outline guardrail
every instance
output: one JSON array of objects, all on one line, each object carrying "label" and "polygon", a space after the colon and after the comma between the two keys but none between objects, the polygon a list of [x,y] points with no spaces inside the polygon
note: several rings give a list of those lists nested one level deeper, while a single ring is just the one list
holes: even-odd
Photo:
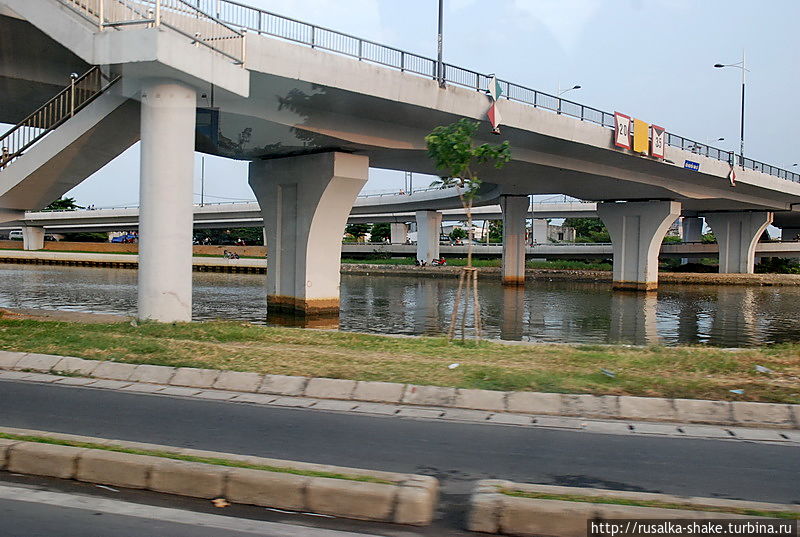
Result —
[{"label": "guardrail", "polygon": [[62,124],[86,106],[117,81],[120,77],[111,78],[105,75],[98,66],[94,66],[81,76],[73,75],[70,79],[70,84],[55,96],[10,129],[0,137],[0,171],[30,148],[47,134]]},{"label": "guardrail", "polygon": [[243,64],[245,59],[245,34],[198,7],[196,2],[184,0],[59,0],[98,26],[101,31],[110,28],[121,28],[133,25],[164,26],[190,39],[193,44],[205,46],[238,64]]},{"label": "guardrail", "polygon": [[[187,0],[201,10],[215,14],[216,18],[233,26],[293,42],[406,72],[438,80],[438,62],[434,59],[364,39],[324,27],[311,24],[256,8],[231,0]],[[506,99],[522,103],[610,128],[614,128],[614,114],[504,80],[498,80]],[[479,91],[488,91],[488,85],[493,75],[482,73],[450,64],[443,63],[441,81]],[[734,164],[734,153],[717,148],[671,133],[667,133],[666,144]],[[741,166],[795,182],[800,182],[800,174],[747,158],[739,158]]]}]

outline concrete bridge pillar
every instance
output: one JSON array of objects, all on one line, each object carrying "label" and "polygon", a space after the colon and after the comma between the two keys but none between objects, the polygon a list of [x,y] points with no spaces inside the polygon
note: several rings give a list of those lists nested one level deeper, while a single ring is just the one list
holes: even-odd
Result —
[{"label": "concrete bridge pillar", "polygon": [[598,215],[609,230],[613,245],[613,288],[618,289],[649,291],[658,288],[658,255],[663,237],[680,214],[681,203],[672,201],[608,202],[597,203]]},{"label": "concrete bridge pillar", "polygon": [[527,214],[530,200],[528,196],[511,196],[507,195],[500,198],[500,203],[503,220],[502,278],[502,285],[524,285],[525,279],[525,262],[526,242],[525,238]]},{"label": "concrete bridge pillar", "polygon": [[781,233],[781,241],[793,241],[800,240],[800,228],[782,228]]},{"label": "concrete bridge pillar", "polygon": [[390,225],[390,240],[391,244],[406,244],[408,237],[408,224],[404,223],[392,222]]},{"label": "concrete bridge pillar", "polygon": [[704,215],[719,245],[719,273],[754,273],[756,243],[773,219],[773,212],[731,212],[729,213],[711,213]]},{"label": "concrete bridge pillar", "polygon": [[25,226],[22,228],[23,240],[23,250],[40,250],[44,249],[44,243],[45,231],[43,227],[29,226]]},{"label": "concrete bridge pillar", "polygon": [[[682,242],[702,242],[702,233],[704,222],[702,217],[689,217],[687,216],[682,218]],[[681,264],[685,264],[696,261],[699,258],[694,257],[690,258],[681,258]]]},{"label": "concrete bridge pillar", "polygon": [[532,237],[531,244],[544,244],[548,243],[548,221],[545,219],[538,219],[534,218],[532,221]]},{"label": "concrete bridge pillar", "polygon": [[429,263],[434,259],[440,258],[440,246],[439,242],[442,218],[442,214],[436,211],[416,211],[417,235],[417,259]]},{"label": "concrete bridge pillar", "polygon": [[170,80],[151,80],[144,83],[141,92],[141,128],[139,254],[138,285],[138,318],[165,322],[191,322],[192,306],[192,244],[193,222],[193,186],[196,92],[192,87]]},{"label": "concrete bridge pillar", "polygon": [[340,302],[339,288],[342,238],[349,214],[359,192],[367,181],[369,162],[368,157],[335,152],[301,156],[252,161],[249,170],[249,183],[255,194],[262,212],[267,238],[267,301],[269,314],[286,314],[298,316],[338,315]]}]

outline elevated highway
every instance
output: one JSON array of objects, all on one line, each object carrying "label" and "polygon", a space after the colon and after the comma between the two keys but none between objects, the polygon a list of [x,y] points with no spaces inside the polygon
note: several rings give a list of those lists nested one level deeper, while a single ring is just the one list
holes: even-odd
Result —
[{"label": "elevated highway", "polygon": [[[142,148],[140,187],[140,317],[168,321],[190,319],[191,308],[192,151],[251,161],[250,182],[262,211],[269,248],[268,301],[271,308],[306,314],[338,312],[340,234],[372,167],[437,174],[426,152],[424,138],[433,128],[465,117],[482,121],[477,143],[492,141],[486,118],[488,75],[446,64],[438,81],[433,60],[224,0],[174,4],[163,0],[0,0],[0,32],[27,44],[0,66],[0,81],[7,89],[0,121],[18,121],[23,112],[37,108],[30,95],[45,93],[68,65],[80,73],[95,66],[105,77],[93,86],[79,86],[80,106],[54,118],[46,110],[16,127],[0,175],[0,208],[6,221],[22,219],[24,211],[43,207],[140,139]],[[705,217],[720,241],[720,271],[752,272],[755,241],[778,212],[790,221],[800,208],[800,176],[668,133],[663,160],[614,146],[614,115],[501,80],[504,96],[497,104],[504,118],[503,137],[512,144],[512,160],[504,169],[480,169],[487,195],[499,200],[504,223],[504,282],[519,285],[524,264],[524,222],[529,194],[564,194],[594,202],[613,239],[615,287],[646,290],[657,286],[657,252],[664,233],[677,217]],[[424,236],[434,237],[438,227],[437,199],[416,218]],[[408,206],[386,204],[387,211],[405,212]],[[434,255],[436,245],[430,244],[424,255]]]}]

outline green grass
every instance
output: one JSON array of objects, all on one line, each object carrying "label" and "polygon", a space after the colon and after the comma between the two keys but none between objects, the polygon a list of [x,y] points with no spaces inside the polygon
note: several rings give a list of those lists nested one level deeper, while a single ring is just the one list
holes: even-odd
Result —
[{"label": "green grass", "polygon": [[[242,322],[211,322],[174,324],[142,323],[135,327],[127,323],[88,324],[34,320],[14,315],[0,318],[0,349],[4,350],[75,356],[90,359],[181,367],[194,367],[276,374],[500,390],[690,398],[695,399],[742,400],[800,404],[800,343],[752,348],[733,353],[707,346],[675,347],[632,347],[608,345],[559,345],[551,344],[507,345],[497,342],[449,342],[443,337],[394,337],[346,332],[260,326]],[[755,365],[764,365],[775,372],[768,375],[756,372]],[[617,373],[612,379],[599,370],[607,369]],[[745,389],[744,395],[732,394],[730,389]],[[455,362],[461,365],[453,370],[447,366]]]},{"label": "green grass", "polygon": [[109,445],[75,441],[43,436],[23,435],[0,432],[0,438],[4,439],[83,448],[163,458],[221,466],[241,468],[314,477],[319,477],[373,483],[394,484],[394,482],[370,476],[298,469],[293,468],[254,464],[228,459],[187,455],[165,451],[130,448],[116,445]]},{"label": "green grass", "polygon": [[[526,267],[530,269],[580,270],[610,271],[612,268],[610,263],[595,263],[579,261],[564,261],[557,260],[553,261],[530,261],[526,262]],[[341,263],[348,264],[404,265],[414,265],[414,258],[409,257],[401,258],[389,258],[371,257],[362,259],[348,258],[343,258]],[[489,259],[473,258],[473,266],[478,267],[501,267],[501,259],[497,258]],[[451,266],[466,266],[466,258],[447,258],[447,264]]]},{"label": "green grass", "polygon": [[566,494],[557,494],[528,492],[498,487],[498,492],[513,497],[586,503],[661,508],[732,514],[759,517],[766,517],[796,520],[800,518],[800,513],[785,511],[772,511],[744,508],[708,506],[683,503],[676,503],[653,500],[642,500],[628,499],[606,496],[593,496]]}]

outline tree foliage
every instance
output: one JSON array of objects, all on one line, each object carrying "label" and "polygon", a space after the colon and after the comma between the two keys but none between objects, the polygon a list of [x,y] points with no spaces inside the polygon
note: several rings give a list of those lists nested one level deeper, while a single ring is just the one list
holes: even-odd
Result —
[{"label": "tree foliage", "polygon": [[450,234],[449,235],[452,240],[458,240],[463,239],[467,237],[467,233],[465,232],[463,228],[458,227],[454,227]]},{"label": "tree foliage", "polygon": [[369,224],[347,224],[345,229],[345,233],[350,235],[357,240],[362,237],[369,233],[370,228]]},{"label": "tree foliage", "polygon": [[563,221],[563,226],[575,228],[576,232],[576,237],[575,242],[582,243],[601,242],[605,243],[610,241],[610,235],[606,227],[600,218],[568,218]]},{"label": "tree foliage", "polygon": [[391,236],[391,225],[388,223],[376,223],[372,225],[370,232],[371,234],[371,242],[381,242],[390,240]]},{"label": "tree foliage", "polygon": [[77,204],[75,198],[71,197],[65,197],[59,199],[52,202],[43,209],[46,211],[74,211],[78,209],[84,208],[78,205]]}]

